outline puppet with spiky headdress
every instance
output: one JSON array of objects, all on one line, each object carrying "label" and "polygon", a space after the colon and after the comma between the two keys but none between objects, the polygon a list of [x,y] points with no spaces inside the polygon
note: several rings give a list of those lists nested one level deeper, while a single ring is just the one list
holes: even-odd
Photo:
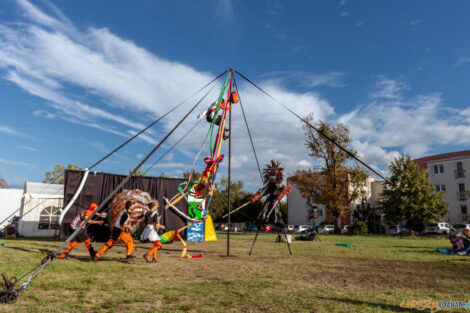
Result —
[{"label": "puppet with spiky headdress", "polygon": [[[271,160],[271,163],[266,165],[263,171],[263,179],[264,187],[258,190],[250,199],[251,203],[265,196],[267,196],[262,209],[259,214],[257,219],[258,229],[267,224],[272,223],[279,226],[284,226],[284,223],[280,209],[280,200],[290,192],[292,188],[288,183],[287,187],[283,185],[284,177],[284,168],[280,166],[280,162],[278,161]],[[273,218],[269,217],[273,216]]]}]

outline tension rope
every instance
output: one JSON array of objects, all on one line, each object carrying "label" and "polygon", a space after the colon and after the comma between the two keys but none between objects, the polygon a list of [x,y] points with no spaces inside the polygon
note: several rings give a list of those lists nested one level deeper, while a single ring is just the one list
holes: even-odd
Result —
[{"label": "tension rope", "polygon": [[252,148],[257,165],[258,171],[260,175],[261,181],[262,182],[263,182],[263,178],[262,173],[258,159],[253,140],[251,134],[250,128],[249,128],[244,109],[242,103],[240,95],[236,81],[235,76],[233,78],[236,91],[238,95],[240,105],[247,130]]}]

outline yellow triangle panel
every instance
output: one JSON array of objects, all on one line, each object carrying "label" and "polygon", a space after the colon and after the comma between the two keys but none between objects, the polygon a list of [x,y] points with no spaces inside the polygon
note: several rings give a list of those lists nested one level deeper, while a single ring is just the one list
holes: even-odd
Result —
[{"label": "yellow triangle panel", "polygon": [[216,241],[218,240],[216,234],[212,220],[211,216],[209,214],[205,220],[205,225],[204,240],[207,241]]}]

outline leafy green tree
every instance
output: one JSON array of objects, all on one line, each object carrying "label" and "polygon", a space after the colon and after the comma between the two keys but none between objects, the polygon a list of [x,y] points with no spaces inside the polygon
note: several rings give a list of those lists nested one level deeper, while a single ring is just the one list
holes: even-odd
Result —
[{"label": "leafy green tree", "polygon": [[447,203],[442,200],[441,193],[436,190],[427,176],[427,171],[421,168],[408,156],[401,156],[393,161],[389,168],[392,174],[389,179],[385,181],[380,204],[382,210],[386,215],[387,222],[398,223],[405,222],[407,227],[416,231],[422,231],[424,228],[424,222],[439,219],[445,216],[447,212]]},{"label": "leafy green tree", "polygon": [[0,176],[0,189],[4,189],[8,188],[8,184],[7,181]]},{"label": "leafy green tree", "polygon": [[[307,138],[305,144],[310,154],[319,165],[311,169],[305,170],[298,170],[291,179],[306,201],[308,206],[311,207],[317,203],[323,204],[326,209],[327,213],[334,217],[336,226],[336,231],[340,232],[341,218],[352,211],[354,202],[366,195],[364,184],[367,178],[367,174],[359,167],[349,167],[347,164],[351,157],[311,127],[304,125],[305,134]],[[305,118],[318,129],[341,146],[350,150],[349,128],[342,124],[331,125],[325,122],[319,121],[314,124],[312,113]]]},{"label": "leafy green tree", "polygon": [[[64,184],[65,174],[65,167],[64,167],[59,164],[57,164],[52,171],[48,171],[45,173],[45,177],[43,181],[44,183],[57,184]],[[68,164],[67,169],[70,170],[84,170],[78,166],[72,164]]]},{"label": "leafy green tree", "polygon": [[[135,176],[146,176],[146,172],[144,170],[140,169],[138,169],[134,175]],[[129,169],[129,176],[132,172],[132,169]]]}]

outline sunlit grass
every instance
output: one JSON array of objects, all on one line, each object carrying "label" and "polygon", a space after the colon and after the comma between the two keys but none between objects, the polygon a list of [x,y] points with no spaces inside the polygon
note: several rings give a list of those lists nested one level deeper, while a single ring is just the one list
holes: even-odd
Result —
[{"label": "sunlit grass", "polygon": [[[275,243],[275,235],[259,235],[252,257],[247,255],[254,235],[232,235],[231,240],[231,257],[224,257],[227,248],[224,235],[219,235],[219,242],[210,242],[190,245],[190,254],[203,254],[201,259],[180,259],[181,244],[164,245],[159,254],[160,263],[146,264],[141,256],[151,245],[138,244],[137,259],[125,260],[125,249],[122,245],[114,248],[97,263],[89,261],[85,247],[81,245],[72,253],[70,260],[54,260],[13,305],[0,305],[0,312],[413,312],[399,306],[403,300],[418,300],[431,299],[435,301],[468,301],[470,282],[470,257],[443,255],[433,252],[439,248],[450,248],[449,241],[444,239],[405,238],[354,236],[321,236],[322,241],[308,242],[293,241],[292,246],[293,256],[289,256],[286,244]],[[22,240],[3,240],[8,245],[0,248],[0,271],[19,277],[40,262],[47,250],[52,250],[61,243],[52,241]],[[353,248],[336,246],[339,241],[357,245]],[[97,249],[102,245],[95,242]]]}]

